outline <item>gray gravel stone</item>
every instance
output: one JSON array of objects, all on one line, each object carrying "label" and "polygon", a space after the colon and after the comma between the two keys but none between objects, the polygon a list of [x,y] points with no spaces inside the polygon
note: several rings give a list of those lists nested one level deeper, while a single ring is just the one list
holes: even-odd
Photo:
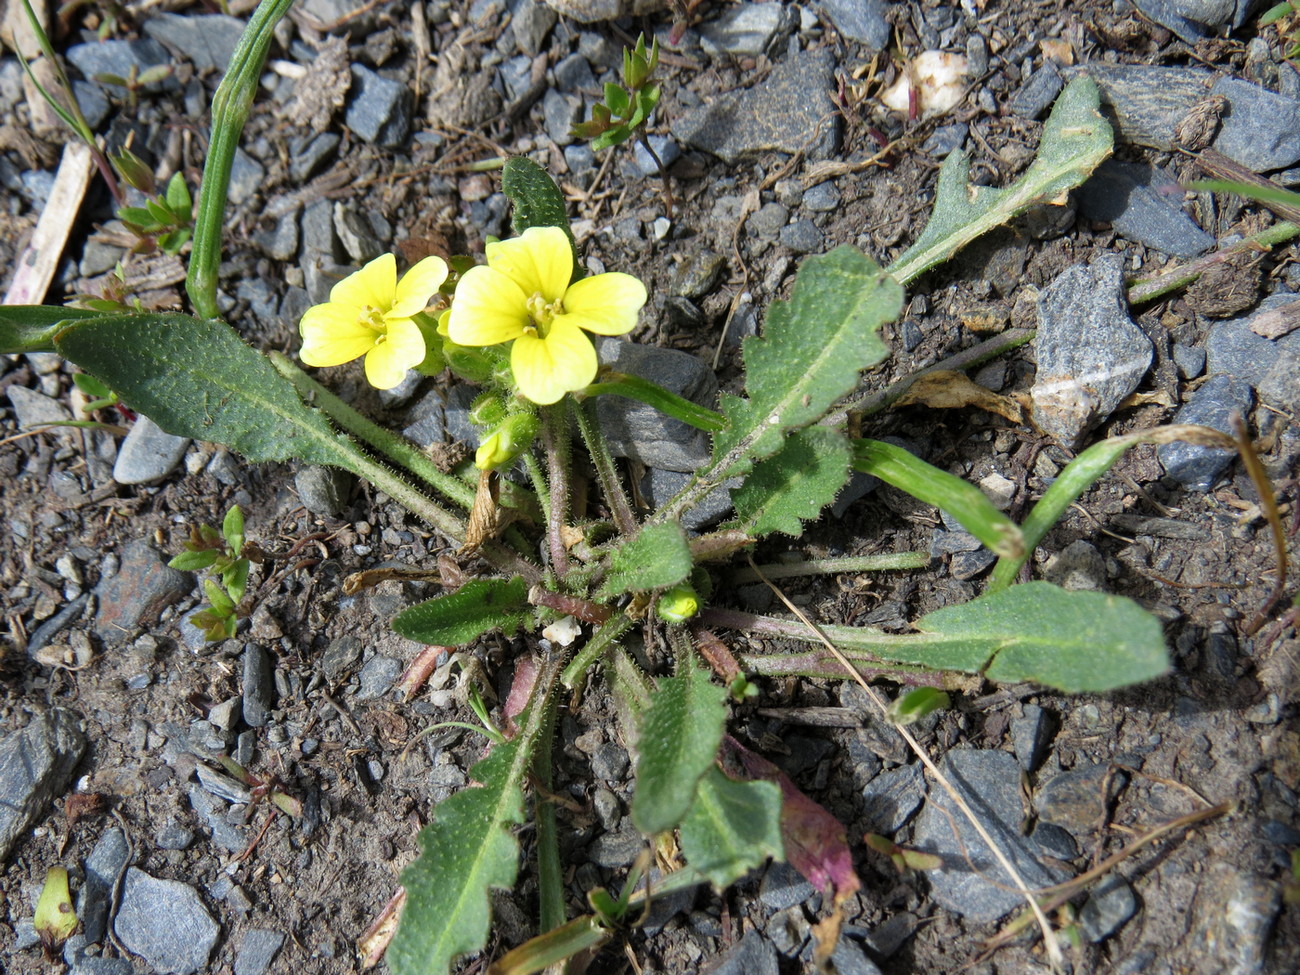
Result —
[{"label": "gray gravel stone", "polygon": [[526,55],[533,56],[541,52],[543,42],[558,20],[556,11],[537,0],[516,0],[512,7],[511,28],[518,49]]},{"label": "gray gravel stone", "polygon": [[[648,140],[666,171],[681,157],[680,147],[667,135],[649,135]],[[659,175],[659,167],[639,139],[634,145],[634,157],[637,168],[643,177],[650,177]]]},{"label": "gray gravel stone", "polygon": [[1108,222],[1124,237],[1170,255],[1188,257],[1201,253],[1214,245],[1214,238],[1202,230],[1179,206],[1181,195],[1176,182],[1149,165],[1111,160],[1103,162],[1078,192],[1079,211],[1089,219]]},{"label": "gray gravel stone", "polygon": [[891,38],[891,31],[886,15],[890,5],[888,0],[818,0],[817,5],[834,26],[836,30],[846,38],[864,44],[870,51],[881,51],[887,47]]},{"label": "gray gravel stone", "polygon": [[769,202],[764,204],[748,218],[745,223],[746,232],[758,238],[769,239],[775,238],[786,224],[790,214],[785,206],[775,202]]},{"label": "gray gravel stone", "polygon": [[94,631],[106,644],[115,645],[127,637],[138,627],[156,621],[163,610],[187,596],[194,588],[194,575],[168,567],[163,557],[145,540],[137,539],[127,544],[122,551],[117,572],[103,579],[95,589],[98,605]]},{"label": "gray gravel stone", "polygon": [[1038,705],[1028,704],[1023,707],[1022,717],[1013,718],[1010,723],[1010,732],[1013,749],[1022,768],[1029,773],[1035,771],[1043,759],[1051,733],[1051,723],[1047,713]]},{"label": "gray gravel stone", "polygon": [[963,122],[937,127],[921,146],[923,151],[937,158],[944,158],[961,147],[965,141],[970,127]]},{"label": "gray gravel stone", "polygon": [[285,940],[285,935],[277,931],[261,928],[252,928],[247,930],[237,951],[234,968],[235,975],[265,975]]},{"label": "gray gravel stone", "polygon": [[881,975],[881,971],[875,963],[870,960],[859,945],[846,937],[841,937],[837,943],[831,957],[836,975]]},{"label": "gray gravel stone", "polygon": [[318,517],[330,519],[335,518],[346,509],[355,483],[354,475],[341,469],[316,465],[301,467],[295,474],[294,485],[303,504],[310,512]]},{"label": "gray gravel stone", "polygon": [[351,69],[353,80],[346,111],[346,125],[365,141],[387,148],[400,148],[405,142],[411,129],[411,93],[405,85],[381,76],[361,65],[354,64]]},{"label": "gray gravel stone", "polygon": [[206,790],[199,784],[195,783],[189,787],[188,796],[191,806],[200,819],[211,831],[213,844],[228,852],[242,852],[246,847],[248,842],[243,829],[227,821],[226,816],[228,805]]},{"label": "gray gravel stone", "polygon": [[1041,820],[1064,828],[1080,841],[1084,840],[1097,826],[1105,812],[1106,800],[1103,787],[1110,770],[1107,765],[1093,765],[1061,772],[1041,783],[1035,793],[1034,804]]},{"label": "gray gravel stone", "polygon": [[763,85],[720,97],[710,104],[682,115],[673,121],[672,132],[677,141],[716,155],[731,166],[749,154],[771,150],[794,152],[808,145],[808,158],[815,160],[828,158],[839,146],[840,128],[830,96],[834,59],[830,51],[792,53],[776,66]]},{"label": "gray gravel stone", "polygon": [[1232,864],[1220,862],[1211,866],[1200,886],[1200,893],[1196,899],[1196,916],[1189,937],[1205,947],[1202,957],[1205,971],[1231,973],[1235,975],[1261,975],[1274,969],[1268,962],[1270,937],[1281,906],[1280,885]]},{"label": "gray gravel stone", "polygon": [[[1175,415],[1173,422],[1177,424],[1198,424],[1212,427],[1226,433],[1231,433],[1231,417],[1234,412],[1247,416],[1255,399],[1249,384],[1230,375],[1215,375],[1203,383]],[[1236,450],[1182,442],[1171,442],[1157,447],[1157,455],[1166,472],[1187,489],[1200,492],[1208,492],[1236,457]]]},{"label": "gray gravel stone", "polygon": [[265,180],[265,170],[259,162],[242,149],[237,149],[233,160],[227,196],[232,204],[240,204],[253,198],[261,188]]},{"label": "gray gravel stone", "polygon": [[921,805],[925,798],[926,788],[923,770],[918,762],[880,773],[868,783],[862,791],[865,828],[871,832],[890,836],[904,825]]},{"label": "gray gravel stone", "polygon": [[1138,385],[1152,362],[1152,343],[1127,315],[1121,256],[1107,255],[1087,264],[1076,264],[1060,274],[1040,295],[1037,304],[1039,325],[1036,343],[1038,370],[1030,392],[1036,424],[1070,448],[1076,446],[1088,429],[1105,419]]},{"label": "gray gravel stone", "polygon": [[781,228],[779,235],[779,240],[781,244],[796,253],[803,254],[819,252],[824,248],[824,237],[821,231],[811,220],[801,219]]},{"label": "gray gravel stone", "polygon": [[220,15],[184,15],[162,12],[151,15],[143,24],[143,29],[148,36],[178,51],[191,62],[199,72],[226,69],[245,26],[244,22],[235,17]]},{"label": "gray gravel stone", "polygon": [[250,642],[244,646],[242,686],[244,722],[254,729],[266,726],[270,710],[275,706],[274,665],[270,653],[258,643]]},{"label": "gray gravel stone", "polygon": [[130,868],[127,872],[115,925],[117,936],[130,951],[141,956],[159,972],[186,975],[203,970],[220,933],[220,927],[208,912],[195,889],[181,882],[157,879],[136,868]]},{"label": "gray gravel stone", "polygon": [[[138,75],[152,68],[170,64],[171,56],[158,41],[146,38],[129,41],[111,40],[73,45],[64,52],[65,57],[89,80],[94,81],[96,75],[106,74],[128,79],[133,71]],[[179,86],[174,76],[142,86],[142,91],[152,93],[178,90]],[[122,95],[120,87],[109,85],[107,89]]]},{"label": "gray gravel stone", "polygon": [[334,156],[341,139],[337,133],[328,132],[309,137],[303,137],[290,143],[290,153],[289,172],[295,181],[303,183],[309,180],[322,171]]},{"label": "gray gravel stone", "polygon": [[351,671],[361,659],[363,648],[361,640],[356,636],[347,635],[330,642],[322,655],[320,663],[321,669],[329,681],[337,681]]},{"label": "gray gravel stone", "polygon": [[1026,119],[1037,120],[1049,110],[1064,86],[1064,81],[1059,70],[1051,60],[1045,60],[1033,73],[1011,100],[1009,107],[1012,113]]},{"label": "gray gravel stone", "polygon": [[596,78],[587,59],[580,53],[574,53],[560,60],[553,68],[554,85],[561,91],[571,93],[593,93],[599,90]]},{"label": "gray gravel stone", "polygon": [[963,581],[973,579],[991,567],[997,559],[996,553],[982,547],[973,551],[957,553],[952,556],[949,563],[949,570],[953,578]]},{"label": "gray gravel stone", "polygon": [[742,2],[736,6],[725,8],[723,13],[715,19],[699,24],[698,29],[701,46],[710,56],[727,55],[771,55],[782,40],[792,32],[798,23],[797,11],[783,4]]},{"label": "gray gravel stone", "polygon": [[1300,102],[1269,91],[1259,86],[1237,78],[1221,77],[1212,85],[1211,94],[1224,96],[1230,101],[1229,111],[1224,114],[1213,146],[1220,152],[1251,170],[1262,172],[1284,168],[1300,161]]},{"label": "gray gravel stone", "polygon": [[834,210],[840,205],[841,199],[840,192],[833,182],[827,181],[814,185],[803,192],[801,204],[805,209],[815,212],[829,212]]},{"label": "gray gravel stone", "polygon": [[73,417],[61,403],[41,393],[23,386],[11,385],[5,391],[14,410],[18,428],[25,429],[45,424],[65,422]]},{"label": "gray gravel stone", "polygon": [[162,430],[147,417],[140,415],[120,446],[113,470],[113,477],[118,483],[127,485],[152,484],[168,476],[179,464],[190,443],[188,438],[175,436]]},{"label": "gray gravel stone", "polygon": [[1134,5],[1148,18],[1172,31],[1182,40],[1189,44],[1194,44],[1213,32],[1215,28],[1232,20],[1238,0],[1134,0]]},{"label": "gray gravel stone", "polygon": [[1174,127],[1196,103],[1207,97],[1213,76],[1211,72],[1198,68],[1166,67],[1092,62],[1085,66],[1062,72],[1067,78],[1087,73],[1098,83],[1103,103],[1112,114],[1117,127],[1116,138],[1133,144],[1167,150],[1172,147]]},{"label": "gray gravel stone", "polygon": [[359,674],[360,687],[356,696],[363,700],[380,698],[391,688],[401,675],[403,668],[402,661],[389,657],[374,655],[366,662]]},{"label": "gray gravel stone", "polygon": [[82,956],[69,968],[68,975],[134,975],[134,967],[128,960],[121,958],[109,958],[90,956]]},{"label": "gray gravel stone", "polygon": [[155,835],[155,844],[158,848],[168,850],[184,850],[190,847],[195,839],[193,831],[174,822],[170,822]]},{"label": "gray gravel stone", "polygon": [[1193,379],[1198,377],[1205,371],[1207,362],[1207,350],[1201,346],[1190,346],[1177,343],[1172,346],[1172,356],[1181,377],[1185,379]]},{"label": "gray gravel stone", "polygon": [[1102,591],[1105,587],[1107,577],[1105,557],[1091,543],[1079,538],[1052,558],[1044,567],[1044,575],[1046,579],[1068,590]]},{"label": "gray gravel stone", "polygon": [[[634,458],[649,467],[670,471],[693,472],[707,461],[712,451],[707,434],[636,401],[616,396],[603,396],[596,399],[597,418],[614,456]],[[599,361],[617,371],[635,375],[655,382],[674,393],[708,408],[716,407],[717,387],[716,377],[705,363],[688,353],[634,344],[605,336],[596,340]]]},{"label": "gray gravel stone", "polygon": [[589,848],[589,861],[610,869],[628,866],[636,860],[645,846],[645,842],[640,833],[629,819],[616,832],[603,834],[594,839]]},{"label": "gray gravel stone", "polygon": [[766,871],[760,884],[759,893],[759,900],[769,911],[780,911],[804,902],[816,893],[816,888],[787,862],[772,862]]},{"label": "gray gravel stone", "polygon": [[1293,350],[1282,348],[1278,342],[1279,349],[1271,359],[1267,371],[1258,384],[1257,391],[1261,400],[1273,406],[1292,413],[1300,412],[1300,349]]},{"label": "gray gravel stone", "polygon": [[[935,900],[944,907],[979,923],[995,920],[1024,903],[1011,881],[978,834],[943,789],[932,786],[928,800],[915,825],[913,845],[920,850],[937,854],[944,860],[942,868],[927,873]],[[1020,766],[1008,753],[957,748],[947,753],[939,766],[1031,888],[1048,885],[1057,881],[1036,859],[1036,844],[1019,834],[1023,812],[1020,800]]]},{"label": "gray gravel stone", "polygon": [[709,969],[710,975],[778,975],[779,971],[777,951],[771,942],[755,929],[750,929],[738,943],[717,959]]},{"label": "gray gravel stone", "polygon": [[85,862],[85,878],[76,903],[76,912],[83,925],[82,931],[87,943],[100,943],[105,937],[113,892],[119,878],[129,863],[130,850],[123,831],[115,827],[104,833]]},{"label": "gray gravel stone", "polygon": [[1121,878],[1116,876],[1105,880],[1090,895],[1079,914],[1079,922],[1084,938],[1091,943],[1097,943],[1112,935],[1133,916],[1137,909],[1136,897],[1131,887]]},{"label": "gray gravel stone", "polygon": [[102,88],[93,82],[74,80],[72,86],[76,100],[88,125],[92,131],[98,131],[108,117],[111,109],[111,105]]},{"label": "gray gravel stone", "polygon": [[582,117],[582,100],[576,96],[566,95],[554,89],[548,89],[543,97],[542,106],[546,133],[559,146],[566,146],[574,140],[569,129]]},{"label": "gray gravel stone", "polygon": [[[740,487],[742,479],[734,477],[712,491],[697,505],[685,513],[681,519],[681,524],[689,530],[698,531],[715,524],[732,511],[731,490]],[[648,505],[653,509],[662,505],[684,488],[689,480],[689,474],[652,468],[647,471],[640,485],[641,492]]]}]

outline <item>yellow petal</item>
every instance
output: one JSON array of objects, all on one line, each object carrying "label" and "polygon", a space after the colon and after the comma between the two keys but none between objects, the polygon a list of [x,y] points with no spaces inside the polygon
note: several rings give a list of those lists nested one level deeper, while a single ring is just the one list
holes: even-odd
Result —
[{"label": "yellow petal", "polygon": [[300,332],[304,340],[299,358],[308,365],[322,367],[339,365],[364,355],[374,346],[377,338],[376,332],[359,321],[356,310],[352,307],[331,302],[309,308],[300,321]]},{"label": "yellow petal", "polygon": [[426,350],[423,337],[418,327],[409,319],[390,322],[386,339],[372,348],[365,358],[365,373],[368,382],[377,389],[390,389],[396,386],[405,378],[407,371],[420,363],[425,358]]},{"label": "yellow petal", "polygon": [[616,272],[609,272],[585,278],[573,284],[566,292],[563,301],[566,313],[565,317],[579,327],[601,335],[620,335],[632,330],[637,322],[637,314],[648,298],[644,284],[632,275]]},{"label": "yellow petal", "polygon": [[446,279],[448,271],[446,263],[439,257],[431,256],[423,259],[413,266],[398,282],[389,315],[395,318],[408,318],[426,307]]},{"label": "yellow petal", "polygon": [[581,389],[590,384],[595,377],[598,365],[595,351],[590,341],[579,328],[565,325],[563,318],[556,320],[545,340],[526,335],[516,340],[512,348],[511,366],[519,391],[529,400],[540,405],[548,405],[556,402],[568,391]]},{"label": "yellow petal", "polygon": [[526,297],[517,284],[504,274],[487,266],[478,266],[468,271],[457,286],[448,323],[448,337],[456,344],[466,346],[482,346],[499,344],[520,337],[530,322],[526,306]]},{"label": "yellow petal", "polygon": [[397,284],[395,256],[390,253],[380,256],[338,283],[330,291],[330,302],[349,305],[359,310],[368,306],[385,312],[392,306]]},{"label": "yellow petal", "polygon": [[489,244],[485,248],[489,266],[510,277],[528,297],[540,293],[548,303],[561,299],[571,279],[573,267],[572,251],[566,234],[558,227],[534,227],[527,229],[521,237]]}]

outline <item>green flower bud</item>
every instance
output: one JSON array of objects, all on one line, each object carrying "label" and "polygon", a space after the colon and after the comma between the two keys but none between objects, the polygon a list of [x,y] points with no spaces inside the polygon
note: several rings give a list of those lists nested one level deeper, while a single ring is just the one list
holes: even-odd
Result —
[{"label": "green flower bud", "polygon": [[539,421],[535,415],[527,413],[519,413],[508,417],[482,444],[478,449],[475,456],[475,466],[482,470],[494,470],[510,464],[525,450],[529,447],[536,436],[539,428]]},{"label": "green flower bud", "polygon": [[505,421],[507,415],[505,405],[500,396],[492,392],[485,392],[476,397],[471,404],[469,412],[469,420],[477,429],[491,430],[498,426]]},{"label": "green flower bud", "polygon": [[688,585],[677,585],[665,591],[660,597],[656,605],[656,610],[660,618],[671,623],[682,623],[696,615],[700,607],[700,600],[696,591]]}]

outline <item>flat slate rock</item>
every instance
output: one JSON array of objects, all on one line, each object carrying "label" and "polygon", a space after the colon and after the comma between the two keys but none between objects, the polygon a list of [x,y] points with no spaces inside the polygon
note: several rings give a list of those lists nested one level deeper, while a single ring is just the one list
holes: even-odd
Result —
[{"label": "flat slate rock", "polygon": [[840,130],[830,92],[835,61],[829,50],[793,53],[775,67],[765,82],[742,92],[724,95],[708,105],[687,113],[674,122],[672,132],[677,141],[711,153],[732,166],[746,155],[773,150],[793,153],[808,145],[808,157],[814,160],[828,158],[839,146]]},{"label": "flat slate rock", "polygon": [[560,14],[582,23],[590,23],[630,16],[638,16],[656,11],[666,6],[666,0],[544,0],[547,4]]},{"label": "flat slate rock", "polygon": [[[613,456],[631,458],[655,469],[693,473],[706,463],[711,454],[711,444],[707,434],[638,401],[616,396],[604,396],[596,398],[596,416]],[[639,345],[611,338],[597,338],[597,350],[601,363],[618,371],[651,380],[678,395],[711,409],[717,406],[717,381],[712,371],[703,361],[685,352]]]},{"label": "flat slate rock", "polygon": [[1091,219],[1110,223],[1121,236],[1167,254],[1182,257],[1192,257],[1215,245],[1214,237],[1202,230],[1178,205],[1181,195],[1176,181],[1148,165],[1110,159],[1103,162],[1079,190],[1079,207],[1082,214]]},{"label": "flat slate rock", "polygon": [[1106,419],[1121,402],[1134,391],[1149,368],[1154,354],[1151,342],[1127,314],[1123,277],[1123,257],[1109,255],[1065,269],[1040,295],[1037,303],[1039,324],[1036,340],[1037,374],[1030,392],[1036,424],[1068,447],[1075,447],[1089,429]]},{"label": "flat slate rock", "polygon": [[236,954],[234,969],[235,975],[265,975],[284,941],[286,936],[281,932],[262,928],[250,928],[245,934]]},{"label": "flat slate rock", "polygon": [[890,5],[886,0],[819,0],[817,5],[823,15],[829,19],[837,31],[846,38],[860,43],[874,51],[885,50],[891,39],[891,30],[886,15]]},{"label": "flat slate rock", "polygon": [[226,69],[246,24],[236,17],[221,15],[184,15],[162,12],[152,14],[143,24],[144,32],[150,37],[181,52],[200,72]]},{"label": "flat slate rock", "polygon": [[82,931],[88,943],[100,943],[105,937],[113,891],[119,878],[129,863],[130,849],[121,829],[114,827],[104,833],[85,862],[85,878],[77,899],[76,912],[83,925]]},{"label": "flat slate rock", "polygon": [[146,416],[139,416],[121,445],[113,470],[113,477],[119,484],[130,485],[151,484],[161,480],[170,474],[180,462],[191,441],[187,438],[176,436],[165,432]]},{"label": "flat slate rock", "polygon": [[194,586],[193,574],[170,568],[163,557],[146,541],[138,539],[127,544],[122,551],[118,571],[100,582],[95,591],[99,604],[94,631],[106,644],[115,644],[125,639],[138,627],[156,621],[163,610],[190,593]]},{"label": "flat slate rock", "polygon": [[127,949],[143,958],[158,972],[186,975],[206,969],[209,957],[220,933],[220,927],[207,910],[196,890],[185,883],[154,878],[138,868],[128,868],[123,885],[120,905],[114,924],[116,935]]},{"label": "flat slate rock", "polygon": [[[929,797],[915,825],[913,847],[937,855],[944,861],[939,869],[927,872],[934,899],[945,908],[977,922],[992,922],[1025,903],[991,851],[945,790],[931,782]],[[1021,769],[1015,758],[1006,752],[958,748],[946,753],[939,768],[958,791],[1031,889],[1059,881],[1037,861],[1038,844],[1020,833],[1023,811],[1020,796]]]},{"label": "flat slate rock", "polygon": [[709,975],[779,975],[778,956],[775,946],[756,929],[751,929],[729,950],[714,962],[708,969]]},{"label": "flat slate rock", "polygon": [[7,859],[17,841],[50,812],[52,800],[63,792],[86,747],[86,740],[79,715],[67,709],[54,709],[35,718],[23,729],[11,732],[0,741],[0,864]]},{"label": "flat slate rock", "polygon": [[1090,75],[1099,85],[1101,101],[1107,115],[1117,128],[1117,141],[1164,150],[1173,148],[1174,128],[1193,106],[1208,96],[1214,77],[1213,73],[1199,68],[1165,67],[1138,65],[1117,65],[1096,62],[1061,72],[1067,79],[1082,74]]}]

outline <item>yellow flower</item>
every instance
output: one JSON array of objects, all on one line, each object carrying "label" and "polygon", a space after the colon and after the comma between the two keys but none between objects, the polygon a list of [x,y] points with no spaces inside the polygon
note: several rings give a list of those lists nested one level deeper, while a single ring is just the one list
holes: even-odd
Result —
[{"label": "yellow flower", "polygon": [[584,388],[594,380],[598,364],[594,347],[583,331],[612,336],[630,332],[647,297],[644,285],[630,274],[606,273],[585,278],[571,285],[573,251],[563,230],[553,227],[534,227],[517,238],[486,245],[487,265],[470,269],[458,284],[448,324],[449,340],[461,346],[489,346],[512,341],[511,368],[520,393],[532,402],[544,405],[557,402],[566,392]]},{"label": "yellow flower", "polygon": [[385,253],[332,287],[329,302],[309,308],[299,322],[303,345],[299,356],[305,364],[318,367],[336,366],[363,356],[366,379],[378,389],[391,389],[401,382],[408,370],[426,359],[425,337],[411,317],[424,310],[447,276],[447,264],[436,255],[421,260],[398,281],[395,256]]}]

